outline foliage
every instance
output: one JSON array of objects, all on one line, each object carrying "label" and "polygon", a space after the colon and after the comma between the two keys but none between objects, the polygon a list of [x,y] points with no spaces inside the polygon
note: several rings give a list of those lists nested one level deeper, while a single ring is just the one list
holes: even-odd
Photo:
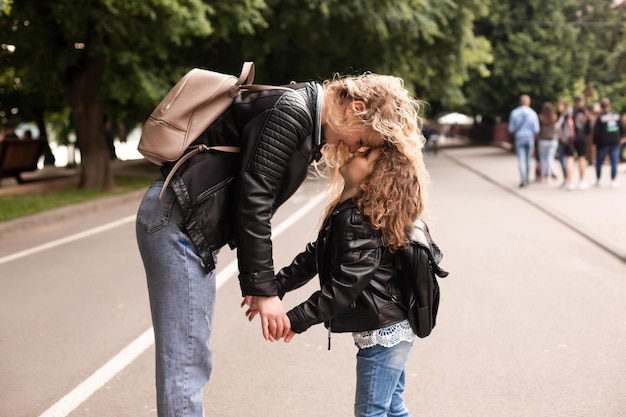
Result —
[{"label": "foliage", "polygon": [[359,0],[267,0],[268,7],[264,13],[267,26],[257,28],[255,33],[233,34],[226,43],[218,40],[199,45],[202,57],[206,57],[206,66],[236,72],[244,60],[254,60],[258,69],[257,80],[268,83],[287,83],[293,80],[322,80],[332,77],[335,73],[344,74],[360,73],[366,71],[394,74],[404,78],[408,87],[423,99],[438,107],[456,105],[465,102],[461,87],[468,78],[468,67],[482,72],[491,58],[489,43],[483,38],[476,38],[473,33],[473,19],[488,12],[485,0],[460,2],[449,0],[363,1]]},{"label": "foliage", "polygon": [[[15,50],[0,48],[0,119],[53,121],[62,129],[66,129],[67,113],[72,110],[82,153],[105,153],[98,114],[125,123],[129,129],[141,123],[176,81],[191,67],[203,67],[237,74],[244,59],[257,63],[257,83],[287,83],[293,80],[321,80],[340,75],[368,71],[400,75],[415,94],[430,104],[431,116],[445,109],[483,115],[484,120],[506,119],[521,93],[530,93],[536,108],[543,102],[585,93],[595,100],[604,95],[611,97],[617,109],[625,109],[623,68],[626,63],[626,42],[622,20],[624,8],[614,8],[609,0],[410,0],[97,0],[59,0],[52,2],[36,0],[0,0],[0,37],[4,45],[15,45]],[[101,169],[98,160],[82,157],[83,162]]]},{"label": "foliage", "polygon": [[490,40],[493,48],[494,61],[488,66],[491,75],[487,78],[476,76],[464,87],[469,99],[468,108],[472,114],[481,114],[486,119],[506,118],[511,109],[516,105],[520,94],[529,94],[533,100],[533,105],[539,107],[543,101],[553,101],[572,85],[574,81],[583,75],[584,68],[577,64],[575,44],[579,29],[568,23],[563,12],[562,1],[552,0],[508,0],[501,2],[492,2],[489,14],[476,22],[476,32]]},{"label": "foliage", "polygon": [[626,110],[623,93],[626,82],[623,75],[623,69],[626,62],[626,43],[623,19],[624,7],[614,7],[614,2],[605,0],[509,0],[501,2],[492,2],[488,15],[476,21],[476,35],[486,37],[492,43],[494,60],[488,67],[490,75],[487,79],[474,73],[464,89],[469,100],[465,110],[473,114],[482,114],[487,121],[506,119],[509,113],[517,104],[518,95],[525,93],[531,95],[534,107],[539,108],[544,101],[556,102],[560,98],[572,99],[576,95],[585,95],[589,105],[599,100],[600,96],[610,96],[618,110]]},{"label": "foliage", "polygon": [[[9,14],[0,16],[0,37],[15,50],[0,50],[0,64],[9,75],[0,81],[0,111],[4,111],[4,118],[12,117],[17,121],[36,116],[29,113],[34,104],[54,113],[70,106],[84,168],[81,172],[81,185],[87,188],[94,187],[110,188],[113,183],[106,155],[107,151],[102,123],[105,115],[110,119],[124,121],[131,125],[143,118],[171,85],[171,80],[179,75],[177,61],[170,58],[180,49],[189,47],[188,40],[193,36],[219,36],[229,27],[217,5],[199,0],[95,0],[42,2],[38,0],[22,0],[14,4]],[[242,22],[255,22],[258,18],[258,9],[265,4],[254,0],[220,1]],[[5,109],[19,110],[19,116]]]}]

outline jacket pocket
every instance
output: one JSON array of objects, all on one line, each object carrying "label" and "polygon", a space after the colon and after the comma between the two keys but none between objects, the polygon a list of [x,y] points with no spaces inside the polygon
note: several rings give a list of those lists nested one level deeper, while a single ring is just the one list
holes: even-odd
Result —
[{"label": "jacket pocket", "polygon": [[229,177],[199,195],[192,207],[192,210],[195,215],[198,226],[209,245],[212,250],[217,250],[234,239],[234,213],[235,177]]}]

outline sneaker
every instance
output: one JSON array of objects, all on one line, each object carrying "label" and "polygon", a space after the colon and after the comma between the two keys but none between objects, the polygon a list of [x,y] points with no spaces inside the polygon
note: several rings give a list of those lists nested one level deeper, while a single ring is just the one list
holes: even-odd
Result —
[{"label": "sneaker", "polygon": [[579,189],[581,190],[585,190],[589,188],[589,185],[585,182],[584,181],[579,184]]},{"label": "sneaker", "polygon": [[611,187],[614,188],[619,188],[620,186],[619,182],[618,182],[615,180],[614,179],[611,183]]},{"label": "sneaker", "polygon": [[564,188],[569,191],[571,191],[575,189],[574,185],[572,183],[569,183],[565,184]]}]

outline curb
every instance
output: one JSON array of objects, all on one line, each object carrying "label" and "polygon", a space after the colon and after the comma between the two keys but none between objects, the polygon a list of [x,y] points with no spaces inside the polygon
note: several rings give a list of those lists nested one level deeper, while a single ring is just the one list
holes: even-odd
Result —
[{"label": "curb", "polygon": [[67,206],[0,223],[0,238],[1,238],[60,221],[83,214],[98,211],[105,209],[134,200],[140,200],[146,190],[136,190],[118,196],[106,197],[100,199]]}]

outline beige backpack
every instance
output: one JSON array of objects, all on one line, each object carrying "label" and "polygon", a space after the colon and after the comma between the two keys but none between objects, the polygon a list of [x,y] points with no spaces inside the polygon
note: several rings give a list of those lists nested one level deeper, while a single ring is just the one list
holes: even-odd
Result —
[{"label": "beige backpack", "polygon": [[[220,116],[243,91],[256,91],[276,89],[292,90],[286,87],[252,84],[255,72],[253,62],[245,62],[239,77],[207,70],[195,68],[182,77],[153,111],[144,125],[138,148],[139,152],[148,160],[158,165],[179,160],[193,141]],[[218,147],[223,151],[238,152],[238,147]],[[212,148],[202,146],[193,153],[203,152]]]}]

